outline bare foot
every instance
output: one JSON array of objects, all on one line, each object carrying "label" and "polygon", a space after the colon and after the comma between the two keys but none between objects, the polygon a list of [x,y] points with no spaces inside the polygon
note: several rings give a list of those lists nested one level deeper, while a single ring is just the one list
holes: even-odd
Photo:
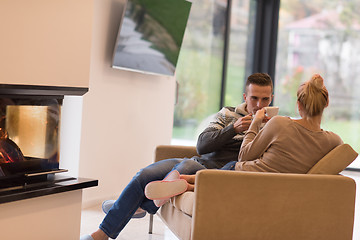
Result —
[{"label": "bare foot", "polygon": [[100,229],[97,230],[97,231],[91,234],[91,237],[95,240],[107,240],[110,238]]},{"label": "bare foot", "polygon": [[188,184],[187,191],[194,191],[195,185],[194,186],[195,182],[195,175],[180,175],[180,179],[182,179],[186,180]]}]

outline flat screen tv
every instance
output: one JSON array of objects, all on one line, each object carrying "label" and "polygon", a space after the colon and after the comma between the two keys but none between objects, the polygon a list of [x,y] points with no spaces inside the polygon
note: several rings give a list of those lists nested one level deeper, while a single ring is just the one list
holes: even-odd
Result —
[{"label": "flat screen tv", "polygon": [[191,6],[191,2],[183,0],[127,0],[123,13],[117,37],[113,55],[112,66],[114,68],[123,69],[140,72],[172,76],[174,75],[179,54]]}]

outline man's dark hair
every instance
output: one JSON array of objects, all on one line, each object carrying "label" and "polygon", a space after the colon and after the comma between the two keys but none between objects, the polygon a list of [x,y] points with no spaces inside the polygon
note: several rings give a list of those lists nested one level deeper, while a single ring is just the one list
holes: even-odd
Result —
[{"label": "man's dark hair", "polygon": [[247,93],[248,86],[251,84],[262,86],[271,86],[271,91],[273,91],[273,83],[271,77],[266,73],[255,73],[251,75],[247,78],[245,89]]}]

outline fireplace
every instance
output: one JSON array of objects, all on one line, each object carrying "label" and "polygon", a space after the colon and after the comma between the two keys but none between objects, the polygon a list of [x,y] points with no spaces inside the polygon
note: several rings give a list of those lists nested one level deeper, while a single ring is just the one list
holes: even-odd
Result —
[{"label": "fireplace", "polygon": [[[69,102],[63,100],[68,95],[83,95],[88,89],[49,87],[7,86],[0,89],[0,211],[2,215],[0,219],[0,225],[5,227],[1,229],[1,239],[49,239],[49,236],[57,236],[57,239],[75,239],[79,237],[80,230],[82,195],[83,189],[98,186],[98,180],[70,176],[56,173],[68,171],[64,169],[58,169],[64,156],[60,156],[59,142],[61,129],[66,122],[61,123],[61,114],[65,112]],[[17,223],[8,225],[9,219]],[[64,134],[68,134],[65,130]]]},{"label": "fireplace", "polygon": [[87,90],[87,88],[79,88],[28,86],[13,86],[7,85],[0,88],[0,188],[4,188],[22,186],[31,183],[46,181],[54,177],[55,173],[65,172],[68,170],[59,168],[59,137],[61,122],[60,123],[62,105],[65,94],[78,95],[83,95]]},{"label": "fireplace", "polygon": [[[68,152],[61,148],[60,139],[70,139],[74,135],[65,131],[69,127],[60,121],[61,114],[63,120],[67,110],[72,108],[66,98],[70,96],[83,96],[89,89],[93,13],[93,1],[75,0],[34,1],[20,0],[18,1],[0,1],[0,28],[2,32],[0,64],[0,143],[0,211],[1,239],[77,239],[80,234],[81,206],[83,189],[99,185],[97,180],[57,173],[67,170],[58,168],[66,165],[71,171],[72,164],[65,165],[60,161],[73,161],[66,156]],[[71,136],[59,136],[60,132]]]}]

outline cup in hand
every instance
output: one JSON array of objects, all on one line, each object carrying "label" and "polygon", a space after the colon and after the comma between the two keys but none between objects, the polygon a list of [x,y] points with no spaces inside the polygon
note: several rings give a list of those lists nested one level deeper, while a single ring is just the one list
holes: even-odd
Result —
[{"label": "cup in hand", "polygon": [[271,118],[272,117],[276,116],[277,114],[278,116],[279,109],[280,108],[276,106],[272,106],[270,107],[266,107],[264,108],[266,112],[266,115]]}]

